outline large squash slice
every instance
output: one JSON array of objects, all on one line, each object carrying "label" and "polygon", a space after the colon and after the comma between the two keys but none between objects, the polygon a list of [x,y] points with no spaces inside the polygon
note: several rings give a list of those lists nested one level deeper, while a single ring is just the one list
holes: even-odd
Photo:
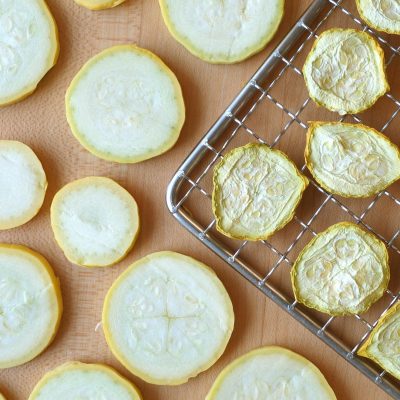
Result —
[{"label": "large squash slice", "polygon": [[101,10],[115,7],[123,3],[126,0],[75,0],[76,3],[91,10]]},{"label": "large squash slice", "polygon": [[356,0],[357,7],[361,17],[369,25],[376,30],[394,34],[400,34],[400,4],[399,0]]}]

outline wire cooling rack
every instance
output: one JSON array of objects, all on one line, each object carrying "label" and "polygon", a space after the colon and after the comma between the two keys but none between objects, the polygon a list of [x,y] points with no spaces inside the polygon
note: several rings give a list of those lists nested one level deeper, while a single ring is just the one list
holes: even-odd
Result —
[{"label": "wire cooling rack", "polygon": [[[400,297],[400,273],[396,273],[396,267],[400,260],[400,212],[400,195],[394,186],[378,194],[375,198],[350,200],[336,197],[328,193],[312,180],[293,221],[269,240],[255,243],[230,239],[222,236],[215,228],[215,220],[211,212],[212,172],[214,166],[230,149],[249,142],[259,142],[284,150],[307,175],[303,154],[308,120],[339,120],[338,115],[316,107],[309,97],[303,82],[301,69],[305,58],[319,33],[331,27],[351,27],[367,31],[379,41],[385,52],[389,81],[395,89],[400,63],[400,47],[394,43],[393,37],[381,35],[370,29],[359,19],[353,0],[316,0],[309,8],[196,147],[180,167],[170,182],[167,192],[167,202],[170,212],[182,225],[250,282],[395,399],[400,399],[400,383],[376,365],[356,354],[359,347],[366,339],[382,314],[395,304]],[[373,306],[367,314],[353,317],[330,317],[303,307],[295,301],[290,285],[290,268],[302,248],[320,231],[341,220],[353,221],[376,235],[386,244],[389,251],[392,270],[391,284],[383,299]],[[378,129],[399,145],[400,137],[395,133],[396,120],[400,113],[400,94],[393,90],[388,93],[370,110],[360,115],[342,116],[341,121],[363,122]],[[284,105],[280,98],[284,92],[287,100]],[[287,95],[293,91],[293,96]]]}]

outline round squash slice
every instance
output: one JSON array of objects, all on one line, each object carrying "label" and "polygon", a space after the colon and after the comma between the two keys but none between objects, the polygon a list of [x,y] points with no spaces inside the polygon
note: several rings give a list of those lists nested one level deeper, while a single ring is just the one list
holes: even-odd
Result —
[{"label": "round squash slice", "polygon": [[47,373],[38,383],[31,394],[28,400],[69,400],[73,399],[96,400],[104,399],[123,400],[141,400],[142,398],[137,388],[130,382],[124,378],[111,368],[107,366],[99,364],[86,364],[78,362],[69,362]]},{"label": "round squash slice", "polygon": [[115,7],[123,3],[126,0],[75,0],[76,3],[91,10],[101,10]]},{"label": "round squash slice", "polygon": [[159,58],[149,51],[132,45],[120,45],[105,50],[88,61],[73,80],[66,94],[66,102],[67,118],[73,134],[86,149],[102,159],[122,163],[136,163],[160,155],[173,147],[177,140],[184,122],[185,112],[181,89],[175,75]]},{"label": "round squash slice", "polygon": [[370,233],[364,231],[352,223],[342,222],[332,226],[312,239],[299,255],[291,271],[292,284],[296,300],[309,307],[334,316],[360,314],[366,312],[372,304],[381,298],[388,285],[390,274],[388,262],[388,255],[385,245],[380,240]]},{"label": "round squash slice", "polygon": [[62,302],[58,279],[56,278],[50,265],[41,255],[23,246],[0,244],[0,369],[14,367],[28,362],[43,352],[53,339],[57,331],[62,313]]},{"label": "round squash slice", "polygon": [[232,238],[255,241],[266,239],[278,230],[282,228],[293,218],[295,209],[300,201],[303,193],[308,184],[308,180],[298,171],[294,163],[288,159],[286,155],[278,150],[270,149],[267,145],[257,144],[249,144],[245,146],[237,148],[225,155],[223,160],[216,166],[213,177],[214,185],[212,200],[213,210],[216,220],[216,227],[221,233]]},{"label": "round squash slice", "polygon": [[205,61],[213,63],[235,63],[241,61],[262,50],[272,38],[276,32],[282,19],[284,10],[284,0],[261,0],[254,2],[244,2],[240,0],[223,1],[217,0],[206,1],[200,0],[159,0],[164,20],[168,29],[174,38],[184,46],[194,55]]},{"label": "round squash slice", "polygon": [[383,315],[376,326],[371,333],[366,342],[362,345],[358,351],[358,355],[369,358],[381,366],[385,370],[398,379],[400,379],[400,361],[399,357],[400,351],[400,303],[397,303]]},{"label": "round squash slice", "polygon": [[284,348],[273,346],[269,346],[254,350],[237,359],[230,364],[220,373],[205,400],[247,400],[251,399],[280,400],[290,400],[294,399],[309,400],[336,400],[336,396],[323,375],[317,367],[305,358]]},{"label": "round squash slice", "polygon": [[400,4],[399,0],[356,0],[357,7],[361,17],[366,23],[376,30],[394,34],[400,34]]},{"label": "round squash slice", "polygon": [[0,106],[11,104],[22,100],[33,92],[42,78],[56,63],[59,51],[58,34],[55,22],[44,0],[28,0],[20,1],[0,0]]},{"label": "round squash slice", "polygon": [[318,183],[329,192],[346,197],[368,197],[381,191],[400,178],[400,156],[399,149],[383,135],[379,132],[362,124],[351,124],[336,122],[311,122],[307,135],[307,141],[305,153],[306,165]]},{"label": "round squash slice", "polygon": [[111,350],[121,363],[135,375],[150,383],[164,385],[175,385],[182,384],[214,364],[224,351],[231,335],[234,323],[234,316],[231,301],[224,287],[212,270],[196,260],[174,252],[160,252],[149,255],[135,263],[117,279],[106,296],[103,311],[103,327],[106,339]]},{"label": "round squash slice", "polygon": [[341,115],[358,113],[369,108],[382,96],[389,90],[384,63],[384,53],[376,40],[367,33],[351,29],[341,29],[337,28],[324,31],[315,42],[304,64],[303,73],[310,97],[318,104]]},{"label": "round squash slice", "polygon": [[33,151],[27,146],[21,142],[5,140],[0,140],[0,230],[13,228],[24,224],[33,218],[39,211],[43,203],[47,187],[47,183],[46,176],[41,163]]},{"label": "round squash slice", "polygon": [[56,240],[70,262],[79,265],[89,267],[102,267],[114,264],[123,258],[133,246],[137,238],[140,225],[138,207],[133,197],[123,188],[111,179],[102,177],[88,177],[71,182],[64,187],[55,195],[51,208],[51,223]]}]

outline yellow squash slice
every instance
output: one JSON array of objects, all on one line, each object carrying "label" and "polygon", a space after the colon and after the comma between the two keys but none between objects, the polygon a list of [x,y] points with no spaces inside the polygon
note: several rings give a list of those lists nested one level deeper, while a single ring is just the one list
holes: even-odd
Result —
[{"label": "yellow squash slice", "polygon": [[86,364],[79,362],[68,362],[49,372],[39,381],[30,396],[28,400],[92,400],[141,400],[142,398],[137,388],[130,382],[124,378],[113,369],[107,366],[100,364]]},{"label": "yellow squash slice", "polygon": [[59,50],[57,26],[44,0],[25,0],[21,1],[11,0],[0,0],[0,107],[20,101],[32,93],[46,73],[55,65],[58,57]]},{"label": "yellow squash slice", "polygon": [[377,41],[367,33],[351,29],[341,29],[337,28],[324,31],[315,42],[304,64],[303,73],[310,97],[318,104],[341,115],[358,113],[369,108],[382,96],[389,90],[384,63],[384,53]]},{"label": "yellow squash slice", "polygon": [[86,63],[73,80],[66,94],[66,106],[67,118],[73,134],[83,147],[98,157],[107,160],[122,163],[136,163],[159,155],[172,148],[178,139],[185,117],[185,109],[180,85],[172,71],[155,55],[149,51],[132,45],[121,45],[107,49],[94,57]]},{"label": "yellow squash slice", "polygon": [[291,271],[292,284],[296,300],[309,307],[334,316],[358,314],[366,312],[372,304],[381,298],[388,285],[390,274],[387,249],[380,240],[370,233],[364,231],[352,223],[342,222],[332,226],[312,239],[299,255]]},{"label": "yellow squash slice", "polygon": [[400,379],[400,361],[399,357],[400,351],[400,303],[396,303],[392,308],[383,315],[376,326],[371,333],[366,342],[362,345],[358,351],[358,355],[369,358],[381,366],[385,370],[398,379]]},{"label": "yellow squash slice", "polygon": [[400,178],[400,155],[398,147],[391,142],[379,132],[362,124],[351,124],[336,122],[311,122],[308,132],[305,154],[306,163],[308,168],[318,183],[329,192],[346,197],[368,197],[381,191]]},{"label": "yellow squash slice", "polygon": [[58,280],[48,262],[39,254],[23,246],[0,244],[0,369],[14,367],[28,362],[43,352],[53,339],[58,329],[62,312],[62,301]]},{"label": "yellow squash slice", "polygon": [[46,176],[41,163],[33,151],[27,146],[21,142],[5,140],[0,140],[0,230],[13,228],[24,224],[33,218],[39,211],[43,203],[47,187],[47,183]]},{"label": "yellow squash slice", "polygon": [[112,8],[117,6],[123,3],[126,0],[75,0],[76,3],[91,10],[100,10]]},{"label": "yellow squash slice", "polygon": [[400,34],[400,0],[356,0],[357,7],[361,17],[366,23],[376,30],[394,34]]},{"label": "yellow squash slice", "polygon": [[269,346],[254,350],[237,359],[227,366],[219,375],[207,396],[205,400],[248,400],[252,399],[267,400],[290,400],[294,399],[309,400],[336,400],[336,396],[323,375],[317,367],[305,358],[287,349],[275,346]]},{"label": "yellow squash slice", "polygon": [[293,218],[295,210],[309,181],[300,173],[293,162],[283,153],[278,150],[270,149],[267,145],[257,144],[249,144],[245,146],[237,148],[225,155],[223,160],[216,166],[213,177],[214,185],[212,200],[213,210],[216,220],[216,226],[219,231],[229,237],[245,240],[261,240],[266,239],[278,230],[282,228]]},{"label": "yellow squash slice", "polygon": [[4,396],[0,393],[0,400],[6,400]]},{"label": "yellow squash slice", "polygon": [[55,195],[51,208],[51,223],[56,240],[70,262],[79,265],[89,267],[102,267],[114,264],[123,258],[133,246],[137,238],[140,225],[138,207],[133,197],[123,188],[111,179],[102,177],[88,177],[71,182],[64,187]]},{"label": "yellow squash slice", "polygon": [[234,322],[234,315],[231,301],[223,285],[211,269],[194,259],[174,252],[160,252],[149,255],[135,263],[117,279],[106,296],[103,311],[103,328],[107,342],[111,350],[121,363],[133,374],[150,383],[162,385],[179,385],[212,366],[223,353],[232,333]]},{"label": "yellow squash slice", "polygon": [[215,0],[159,0],[164,20],[168,29],[174,38],[189,50],[194,55],[205,61],[213,63],[233,63],[241,61],[262,50],[275,34],[283,17],[284,7],[284,0],[265,0],[253,1],[231,0],[227,1]]}]

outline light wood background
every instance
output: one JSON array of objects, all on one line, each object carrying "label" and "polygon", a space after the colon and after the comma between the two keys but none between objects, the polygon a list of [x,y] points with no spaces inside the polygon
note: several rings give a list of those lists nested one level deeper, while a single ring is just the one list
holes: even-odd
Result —
[{"label": "light wood background", "polygon": [[[98,12],[92,12],[78,6],[71,0],[48,0],[49,6],[57,21],[60,30],[61,50],[59,62],[44,79],[35,93],[23,102],[0,110],[0,138],[21,140],[32,147],[42,161],[48,177],[49,185],[44,206],[38,216],[24,227],[0,233],[0,242],[25,244],[40,252],[50,261],[61,281],[65,310],[59,333],[50,348],[33,361],[21,367],[0,371],[0,389],[9,400],[26,400],[34,385],[45,372],[68,360],[108,363],[138,385],[146,400],[200,400],[204,398],[216,376],[227,363],[245,352],[256,347],[273,344],[285,346],[307,357],[321,369],[334,389],[339,400],[385,400],[389,398],[379,389],[240,277],[184,230],[168,213],[164,200],[167,183],[182,160],[257,68],[268,53],[279,41],[312,0],[287,1],[286,16],[273,43],[262,53],[239,65],[225,66],[210,65],[194,58],[169,35],[163,23],[157,0],[130,0],[115,9]],[[187,384],[176,387],[160,387],[148,384],[128,373],[113,357],[107,347],[101,330],[94,330],[100,320],[103,299],[113,280],[133,261],[151,252],[165,249],[175,250],[195,257],[213,267],[226,286],[233,300],[236,316],[236,327],[226,352],[216,365]],[[155,52],[173,69],[182,85],[187,107],[187,120],[180,139],[175,148],[165,155],[137,165],[117,165],[97,159],[84,150],[71,135],[66,121],[64,109],[64,95],[69,82],[87,59],[106,47],[131,41]],[[109,269],[86,270],[68,263],[54,241],[49,222],[49,208],[54,193],[69,181],[89,175],[106,175],[118,181],[134,195],[140,207],[143,230],[131,254],[117,266]],[[293,101],[302,89],[289,84],[281,89],[282,100]]]}]

